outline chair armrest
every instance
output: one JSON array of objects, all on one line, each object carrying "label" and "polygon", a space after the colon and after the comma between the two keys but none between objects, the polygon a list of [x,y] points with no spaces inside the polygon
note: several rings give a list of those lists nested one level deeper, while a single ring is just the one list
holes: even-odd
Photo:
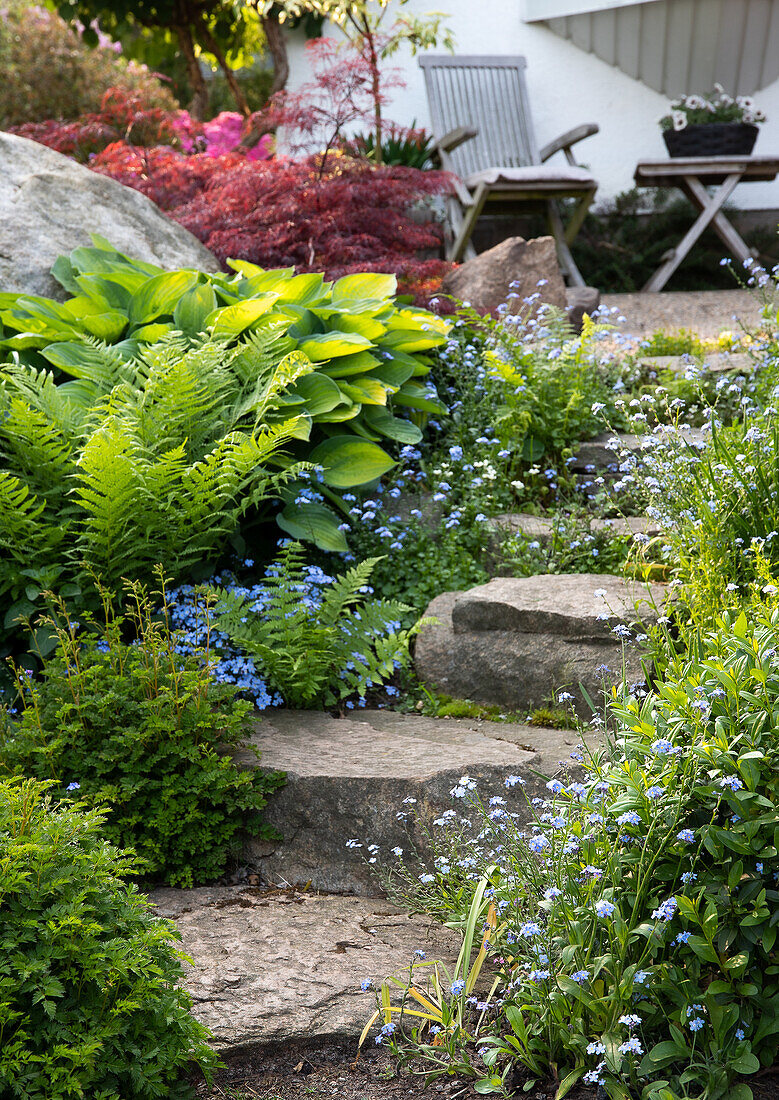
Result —
[{"label": "chair armrest", "polygon": [[598,133],[600,128],[598,124],[591,123],[581,125],[570,130],[545,146],[540,151],[540,161],[544,162],[557,152],[564,151],[568,162],[572,164],[576,163],[570,151],[571,146],[588,137]]},{"label": "chair armrest", "polygon": [[446,154],[454,150],[466,141],[471,139],[477,135],[478,131],[473,128],[462,126],[448,132],[435,142],[433,146],[433,151]]}]

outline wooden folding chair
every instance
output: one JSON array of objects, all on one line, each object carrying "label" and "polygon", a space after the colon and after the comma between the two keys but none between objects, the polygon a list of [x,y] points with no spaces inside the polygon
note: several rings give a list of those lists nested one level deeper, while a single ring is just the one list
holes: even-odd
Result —
[{"label": "wooden folding chair", "polygon": [[[421,56],[436,148],[443,168],[453,173],[455,192],[449,202],[451,237],[447,249],[447,260],[458,261],[476,254],[470,239],[477,221],[488,202],[506,208],[543,209],[555,240],[560,266],[570,285],[585,286],[569,247],[579,231],[599,185],[588,170],[578,166],[570,147],[599,130],[598,124],[586,124],[571,130],[539,150],[536,143],[525,80],[525,57],[457,56]],[[569,222],[564,225],[556,199],[572,197],[578,199]],[[544,164],[555,152],[564,152],[568,165],[555,166]]]}]

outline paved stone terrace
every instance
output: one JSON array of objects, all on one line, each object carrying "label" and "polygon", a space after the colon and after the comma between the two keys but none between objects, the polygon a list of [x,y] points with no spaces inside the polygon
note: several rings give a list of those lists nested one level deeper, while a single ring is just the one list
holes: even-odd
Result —
[{"label": "paved stone terrace", "polygon": [[610,294],[602,295],[602,303],[610,308],[616,306],[626,318],[626,324],[620,328],[626,334],[643,338],[660,329],[671,332],[690,328],[705,339],[714,338],[723,330],[739,331],[742,326],[749,330],[759,328],[761,303],[757,295],[751,291],[737,289],[724,291],[677,292]]}]

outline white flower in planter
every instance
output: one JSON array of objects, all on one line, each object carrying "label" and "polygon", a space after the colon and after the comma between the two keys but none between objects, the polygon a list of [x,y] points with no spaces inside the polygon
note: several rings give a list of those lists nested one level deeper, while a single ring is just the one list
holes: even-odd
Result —
[{"label": "white flower in planter", "polygon": [[677,110],[672,111],[672,121],[674,130],[679,131],[687,127],[687,116],[683,111]]}]

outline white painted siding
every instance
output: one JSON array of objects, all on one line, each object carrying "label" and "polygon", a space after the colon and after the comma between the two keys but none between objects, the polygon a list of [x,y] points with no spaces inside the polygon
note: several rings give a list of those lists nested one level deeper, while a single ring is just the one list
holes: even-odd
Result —
[{"label": "white painted siding", "polygon": [[[668,98],[589,52],[589,40],[582,40],[582,48],[554,33],[545,24],[524,22],[520,0],[410,0],[408,7],[420,13],[439,7],[450,14],[447,23],[455,32],[457,52],[472,54],[523,54],[528,60],[527,76],[538,143],[543,145],[571,127],[587,122],[598,122],[602,132],[576,146],[577,157],[591,168],[600,182],[599,199],[609,198],[632,187],[636,161],[666,155],[657,120],[668,110]],[[422,74],[415,58],[401,53],[394,59],[403,70],[407,87],[394,93],[388,116],[401,123],[429,124]],[[779,155],[779,80],[754,96],[768,117],[759,137],[755,152]],[[741,185],[733,196],[734,205],[746,209],[779,209],[779,181]],[[309,79],[302,31],[293,31],[289,38],[292,89]],[[642,4],[643,20],[651,19],[663,4]],[[637,49],[628,35],[624,50]],[[710,89],[690,86],[687,91],[705,92]],[[632,8],[621,8],[620,17],[628,16]],[[659,55],[655,63],[662,68],[663,58]]]}]

